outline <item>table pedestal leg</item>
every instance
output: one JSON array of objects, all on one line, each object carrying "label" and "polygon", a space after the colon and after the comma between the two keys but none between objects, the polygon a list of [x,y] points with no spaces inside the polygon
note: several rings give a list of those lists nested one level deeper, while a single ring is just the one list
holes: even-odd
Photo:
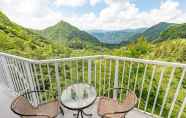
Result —
[{"label": "table pedestal leg", "polygon": [[91,117],[92,115],[93,114],[88,114],[86,113],[82,110],[78,110],[78,112],[79,113],[75,114],[72,115],[76,116],[76,118],[80,118],[79,117],[81,114],[81,118],[83,118],[83,114],[84,116],[88,116]]}]

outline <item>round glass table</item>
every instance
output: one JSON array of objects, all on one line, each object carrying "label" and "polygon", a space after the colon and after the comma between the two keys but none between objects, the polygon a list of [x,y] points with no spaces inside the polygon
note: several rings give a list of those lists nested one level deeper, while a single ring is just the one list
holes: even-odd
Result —
[{"label": "round glass table", "polygon": [[83,115],[88,116],[92,116],[92,114],[88,114],[83,111],[84,109],[89,107],[90,106],[95,102],[96,98],[96,89],[92,86],[88,84],[82,83],[78,83],[80,84],[74,84],[69,86],[62,92],[61,101],[64,107],[65,107],[71,110],[77,110],[78,112],[79,113],[73,115],[77,115],[77,118],[80,116],[83,118]]}]

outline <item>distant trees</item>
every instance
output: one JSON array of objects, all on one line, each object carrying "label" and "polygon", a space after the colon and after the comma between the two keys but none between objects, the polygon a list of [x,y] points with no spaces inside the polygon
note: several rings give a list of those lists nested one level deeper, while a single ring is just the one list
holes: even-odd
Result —
[{"label": "distant trees", "polygon": [[186,38],[186,23],[183,24],[180,24],[172,26],[167,30],[161,33],[160,38],[161,40],[166,39],[166,40],[169,39]]},{"label": "distant trees", "polygon": [[141,57],[151,52],[152,50],[152,44],[147,41],[142,35],[140,38],[139,38],[134,42],[126,46],[127,47],[120,48],[120,50],[115,50],[117,51],[113,54],[119,55],[130,57]]},{"label": "distant trees", "polygon": [[69,47],[75,49],[82,49],[86,47],[86,46],[81,39],[80,41],[80,38],[76,37],[75,39],[75,37],[70,41],[68,43]]}]

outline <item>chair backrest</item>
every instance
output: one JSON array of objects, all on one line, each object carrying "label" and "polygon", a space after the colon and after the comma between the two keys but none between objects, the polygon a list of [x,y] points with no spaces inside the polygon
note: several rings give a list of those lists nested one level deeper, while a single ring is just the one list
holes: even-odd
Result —
[{"label": "chair backrest", "polygon": [[18,97],[12,102],[11,106],[11,110],[15,113],[19,115],[32,115],[36,114],[35,109],[34,108],[24,96],[20,96]]},{"label": "chair backrest", "polygon": [[137,97],[135,93],[131,91],[132,92],[128,92],[128,94],[121,104],[125,110],[125,111],[129,111],[134,108],[137,103]]}]

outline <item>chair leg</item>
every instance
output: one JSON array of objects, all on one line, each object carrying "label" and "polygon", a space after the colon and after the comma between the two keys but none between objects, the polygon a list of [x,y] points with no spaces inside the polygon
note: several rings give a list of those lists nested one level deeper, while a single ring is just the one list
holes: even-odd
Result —
[{"label": "chair leg", "polygon": [[60,106],[60,110],[63,116],[64,116],[64,112],[62,108]]}]

